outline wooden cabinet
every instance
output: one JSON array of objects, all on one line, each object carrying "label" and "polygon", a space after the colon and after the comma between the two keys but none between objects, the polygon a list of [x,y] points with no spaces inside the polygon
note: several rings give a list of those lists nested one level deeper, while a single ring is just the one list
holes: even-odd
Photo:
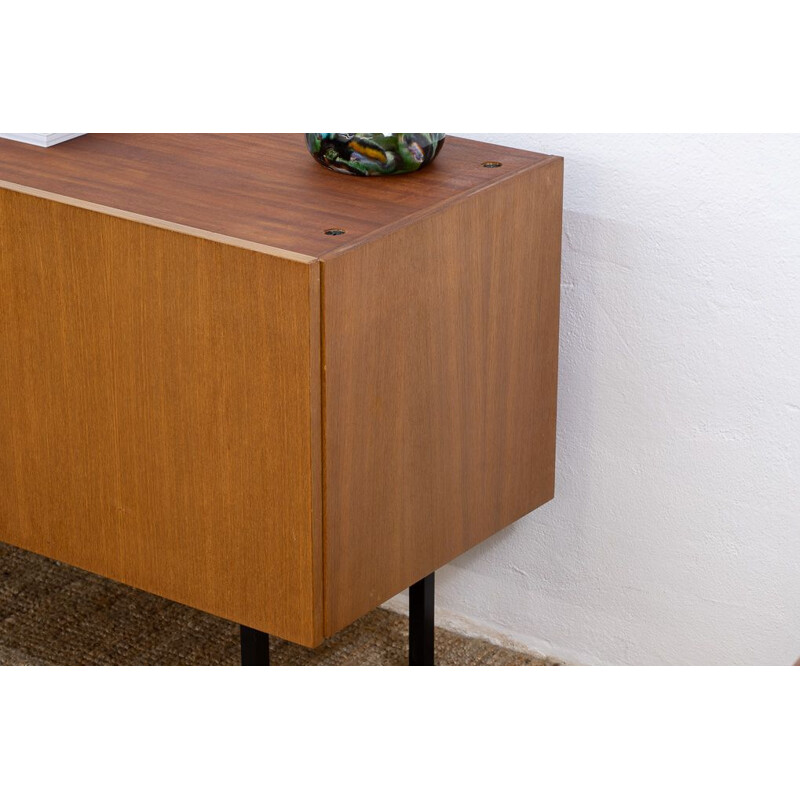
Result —
[{"label": "wooden cabinet", "polygon": [[0,141],[0,540],[311,647],[393,595],[553,497],[562,187],[562,159],[450,137],[436,162],[417,174],[384,178],[354,178],[325,171],[306,154],[302,135],[89,135],[47,150]]}]

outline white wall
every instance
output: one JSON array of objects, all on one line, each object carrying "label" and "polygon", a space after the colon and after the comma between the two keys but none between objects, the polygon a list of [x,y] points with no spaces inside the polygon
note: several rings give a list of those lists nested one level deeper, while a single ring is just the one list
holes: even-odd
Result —
[{"label": "white wall", "polygon": [[507,637],[539,652],[584,664],[789,664],[800,655],[800,135],[462,134],[474,138],[566,157],[556,499],[437,572],[437,615],[446,624]]}]

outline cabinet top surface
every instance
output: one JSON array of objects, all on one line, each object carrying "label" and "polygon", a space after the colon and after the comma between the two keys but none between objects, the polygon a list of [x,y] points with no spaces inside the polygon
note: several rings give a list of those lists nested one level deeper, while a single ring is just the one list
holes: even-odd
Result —
[{"label": "cabinet top surface", "polygon": [[[280,250],[300,261],[325,257],[373,238],[515,174],[551,160],[550,156],[449,136],[436,160],[417,174],[367,178],[339,174],[323,168],[308,154],[303,134],[90,134],[47,148],[0,139],[0,186],[54,195],[63,201],[133,215],[219,237],[230,238],[245,246]],[[498,168],[484,168],[484,162],[502,162]],[[324,231],[341,228],[345,234],[333,236]]]}]

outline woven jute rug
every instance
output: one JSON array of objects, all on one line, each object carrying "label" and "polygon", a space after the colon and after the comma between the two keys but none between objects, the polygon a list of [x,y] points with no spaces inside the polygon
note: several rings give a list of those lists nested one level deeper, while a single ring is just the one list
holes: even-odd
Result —
[{"label": "woven jute rug", "polygon": [[[0,543],[0,665],[237,665],[240,657],[237,625],[228,621],[21,550]],[[272,637],[271,658],[273,665],[402,665],[407,663],[407,618],[378,608],[312,651]],[[435,635],[436,662],[441,665],[536,666],[557,664],[437,628]]]}]

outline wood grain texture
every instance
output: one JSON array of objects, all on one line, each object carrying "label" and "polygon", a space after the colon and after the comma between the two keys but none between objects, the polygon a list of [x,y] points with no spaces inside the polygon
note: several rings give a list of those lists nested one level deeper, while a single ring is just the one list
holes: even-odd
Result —
[{"label": "wood grain texture", "polygon": [[310,264],[317,261],[315,258],[294,252],[185,225],[94,203],[0,179],[0,189],[5,189],[84,209],[143,224],[237,247],[265,253],[286,260]]},{"label": "wood grain texture", "polygon": [[[322,168],[307,152],[303,134],[88,134],[47,149],[0,139],[0,180],[76,200],[316,258],[357,245],[488,186],[547,158],[538,154],[449,136],[437,160],[418,173],[381,178],[348,177]],[[325,236],[324,229],[342,227],[347,233],[342,236]],[[483,161],[502,161],[503,169],[485,169]]]},{"label": "wood grain texture", "polygon": [[310,646],[321,640],[321,518],[311,507],[321,483],[319,406],[319,266],[294,262],[0,189],[0,540]]},{"label": "wood grain texture", "polygon": [[[561,159],[449,137],[437,162],[415,175],[365,180],[325,171],[308,155],[301,135],[92,134],[47,150],[0,141],[0,539],[305,645],[313,645],[553,496],[562,167]],[[325,237],[328,227],[345,227],[346,236]],[[483,169],[483,161],[502,161],[501,169]]]},{"label": "wood grain texture", "polygon": [[324,307],[325,549],[325,632],[329,635],[554,496],[555,432],[563,160],[553,158],[532,163],[525,169],[412,224],[322,262]]}]

